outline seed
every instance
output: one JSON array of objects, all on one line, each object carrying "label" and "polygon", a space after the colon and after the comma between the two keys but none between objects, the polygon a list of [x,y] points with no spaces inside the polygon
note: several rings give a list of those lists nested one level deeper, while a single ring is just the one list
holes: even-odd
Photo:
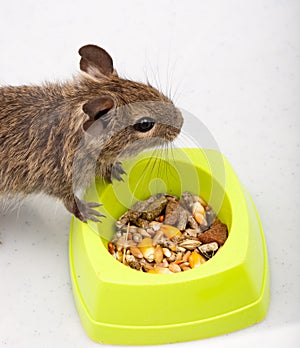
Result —
[{"label": "seed", "polygon": [[122,232],[121,231],[117,231],[115,234],[115,236],[118,240],[122,235]]},{"label": "seed", "polygon": [[123,253],[121,251],[117,251],[116,255],[116,259],[121,262],[122,262],[123,258]]},{"label": "seed", "polygon": [[139,232],[141,236],[148,238],[152,237],[151,236],[145,229],[141,228],[139,228],[138,231]]},{"label": "seed", "polygon": [[169,270],[174,273],[181,272],[181,270],[180,266],[175,263],[171,263],[169,266]]},{"label": "seed", "polygon": [[194,217],[197,222],[201,227],[205,227],[207,226],[207,222],[203,214],[199,213],[195,213],[194,216]]},{"label": "seed", "polygon": [[162,262],[164,256],[163,251],[160,245],[158,245],[155,247],[154,254],[154,260],[157,264]]},{"label": "seed", "polygon": [[176,256],[175,260],[178,261],[182,260],[182,256],[183,256],[182,252],[178,252],[176,255]]},{"label": "seed", "polygon": [[201,242],[199,240],[195,240],[189,239],[191,240],[186,240],[181,243],[180,246],[181,247],[182,247],[189,250],[193,250],[201,245]]},{"label": "seed", "polygon": [[208,206],[207,205],[207,204],[200,196],[194,195],[193,196],[193,201],[196,202],[200,202],[200,204],[204,207]]},{"label": "seed", "polygon": [[142,237],[141,234],[137,233],[134,233],[133,235],[133,239],[136,243],[140,243],[142,241]]},{"label": "seed", "polygon": [[142,252],[144,257],[147,261],[152,262],[154,261],[154,247],[145,247]]},{"label": "seed", "polygon": [[182,270],[184,267],[189,267],[190,266],[189,262],[183,262],[179,264],[179,266]]},{"label": "seed", "polygon": [[153,239],[146,237],[148,238],[144,238],[138,245],[139,248],[148,247],[153,245],[152,240]]},{"label": "seed", "polygon": [[148,263],[145,259],[141,259],[143,260],[140,260],[140,263],[143,269],[147,272],[150,270],[154,270],[152,269],[154,268],[152,264]]},{"label": "seed", "polygon": [[158,230],[154,236],[153,239],[153,244],[154,246],[160,243],[161,240],[163,236],[163,232],[160,230]]},{"label": "seed", "polygon": [[166,259],[170,262],[171,262],[175,261],[176,257],[176,254],[173,252],[171,252],[171,256]]},{"label": "seed", "polygon": [[152,228],[153,231],[158,231],[160,229],[161,223],[156,221],[153,221],[149,223],[149,228]]},{"label": "seed", "polygon": [[120,229],[125,225],[119,220],[118,219],[115,223],[115,226],[119,229]]},{"label": "seed", "polygon": [[195,202],[193,205],[192,210],[192,214],[195,215],[195,213],[199,213],[200,214],[205,215],[205,210],[203,206],[202,206],[200,202]]},{"label": "seed", "polygon": [[191,251],[187,251],[184,255],[182,259],[183,262],[187,262],[191,254]]},{"label": "seed", "polygon": [[131,225],[129,227],[129,232],[133,233],[137,232],[138,228],[137,226]]},{"label": "seed", "polygon": [[192,229],[197,230],[199,228],[198,225],[198,224],[192,215],[191,214],[188,218],[188,224],[191,228]]},{"label": "seed", "polygon": [[211,242],[213,243],[204,244],[202,245],[198,248],[202,254],[208,258],[211,258],[215,253],[218,249],[218,244],[215,242]]},{"label": "seed", "polygon": [[139,248],[135,246],[131,246],[129,250],[130,250],[131,254],[137,258],[143,258],[143,254]]},{"label": "seed", "polygon": [[162,248],[164,254],[168,259],[170,257],[172,253],[171,252],[168,248]]},{"label": "seed", "polygon": [[138,244],[136,242],[132,240],[128,240],[127,243],[126,247],[132,246],[136,246]]},{"label": "seed", "polygon": [[180,269],[182,269],[182,271],[186,271],[191,269],[192,268],[188,266],[184,266]]},{"label": "seed", "polygon": [[139,270],[141,267],[140,263],[137,261],[133,255],[126,255],[126,257],[125,258],[128,265],[129,266],[132,268]]},{"label": "seed", "polygon": [[126,237],[124,234],[123,236],[119,238],[116,244],[117,250],[120,251],[126,247],[127,246]]},{"label": "seed", "polygon": [[173,274],[173,272],[172,272],[167,268],[161,267],[157,267],[153,269],[148,271],[148,273],[157,274]]},{"label": "seed", "polygon": [[181,246],[179,246],[175,249],[177,250],[173,250],[179,252],[180,253],[184,253],[186,250],[187,249]]},{"label": "seed", "polygon": [[[197,237],[198,231],[197,229],[191,228],[190,229],[186,229],[185,232],[186,235],[192,237]],[[196,224],[197,224],[195,220],[194,219],[193,217],[193,221],[194,220]],[[198,224],[197,227],[198,229]]]},{"label": "seed", "polygon": [[189,257],[189,263],[192,269],[193,268],[198,267],[205,262],[206,262],[206,259],[201,255],[195,251],[193,251]]},{"label": "seed", "polygon": [[195,202],[193,205],[193,209],[192,211],[194,219],[196,220],[198,224],[205,226],[207,226],[207,222],[205,218],[205,210],[201,204],[200,202]]},{"label": "seed", "polygon": [[150,262],[153,262],[154,258],[154,248],[152,245],[152,239],[150,238],[144,238],[139,244],[138,246],[142,253],[145,259]]},{"label": "seed", "polygon": [[180,236],[181,234],[180,230],[177,228],[173,226],[169,225],[162,225],[161,224],[160,229],[166,237],[171,239],[172,238],[175,236]]},{"label": "seed", "polygon": [[227,226],[220,221],[210,206],[199,197],[185,191],[181,196],[180,200],[174,196],[162,193],[152,196],[145,201],[139,201],[115,223],[115,232],[111,240],[106,246],[113,257],[125,265],[143,272],[158,274],[170,274],[188,270],[198,267],[214,255],[224,243],[228,236]]},{"label": "seed", "polygon": [[170,248],[170,250],[174,252],[178,250],[176,249],[179,248],[175,245],[171,245]]},{"label": "seed", "polygon": [[163,222],[165,218],[164,215],[160,215],[162,216],[159,216],[158,220],[159,222]]},{"label": "seed", "polygon": [[109,242],[108,245],[108,249],[111,254],[113,254],[115,250],[114,246],[112,242]]},{"label": "seed", "polygon": [[164,258],[161,263],[159,263],[155,266],[167,268],[169,267],[169,265],[168,261]]}]

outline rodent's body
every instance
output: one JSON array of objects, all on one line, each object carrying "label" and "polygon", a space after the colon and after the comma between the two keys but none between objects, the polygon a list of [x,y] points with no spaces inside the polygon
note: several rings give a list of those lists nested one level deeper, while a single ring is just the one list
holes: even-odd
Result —
[{"label": "rodent's body", "polygon": [[[95,219],[98,214],[93,208],[96,204],[81,202],[74,194],[74,187],[79,187],[88,182],[95,173],[110,181],[112,176],[120,180],[121,167],[116,164],[114,173],[112,167],[121,153],[128,147],[141,140],[147,142],[146,147],[153,145],[150,140],[159,137],[167,141],[173,140],[179,132],[182,124],[181,114],[167,97],[151,86],[119,78],[113,69],[111,57],[103,50],[96,46],[89,45],[81,49],[81,68],[85,73],[65,83],[48,83],[38,86],[0,87],[0,195],[44,193],[61,199],[69,211],[82,220]],[[148,132],[140,127],[139,118],[144,115],[137,116],[141,113],[149,113],[154,124]],[[156,108],[144,106],[148,103],[158,103]],[[128,109],[126,114],[119,109],[124,107]],[[154,111],[158,116],[152,116]],[[137,105],[133,109],[130,105]]]}]

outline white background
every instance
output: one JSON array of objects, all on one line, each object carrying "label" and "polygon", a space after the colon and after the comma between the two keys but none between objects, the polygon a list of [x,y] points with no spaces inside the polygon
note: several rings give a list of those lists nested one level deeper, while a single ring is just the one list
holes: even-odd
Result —
[{"label": "white background", "polygon": [[[300,85],[300,1],[280,1],[128,1],[58,1],[0,1],[0,84],[40,83],[45,80],[67,79],[78,70],[79,57],[76,51],[83,45],[89,43],[99,44],[112,54],[119,74],[130,78],[145,81],[146,75],[164,91],[171,85],[177,105],[198,116],[214,136],[221,149],[254,199],[263,223],[268,246],[271,271],[271,302],[267,318],[259,324],[235,333],[205,340],[172,345],[176,347],[266,347],[275,346],[296,347],[299,339],[300,320],[299,183]],[[50,199],[37,197],[25,201],[19,209],[0,216],[0,347],[96,347],[101,346],[89,340],[82,328],[72,298],[68,265],[68,232],[70,217],[61,204]]]}]

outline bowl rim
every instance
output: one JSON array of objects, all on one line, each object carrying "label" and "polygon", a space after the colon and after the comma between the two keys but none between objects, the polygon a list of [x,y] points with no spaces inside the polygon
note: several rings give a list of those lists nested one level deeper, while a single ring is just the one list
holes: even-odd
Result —
[{"label": "bowl rim", "polygon": [[[209,277],[215,274],[223,273],[225,271],[239,266],[243,261],[247,247],[247,241],[249,238],[249,231],[248,227],[249,223],[247,213],[247,204],[244,191],[236,175],[228,161],[223,155],[221,155],[224,162],[226,184],[224,191],[231,209],[231,224],[227,241],[213,258],[199,267],[188,271],[171,274],[151,274],[144,272],[139,272],[124,265],[113,258],[108,251],[104,241],[95,233],[90,231],[96,228],[95,223],[91,222],[86,226],[82,226],[84,235],[84,241],[87,247],[90,251],[89,255],[90,263],[94,268],[94,272],[100,276],[102,281],[111,283],[126,284],[143,285],[147,284],[151,286],[167,282],[175,283],[180,282],[184,282],[196,279]],[[216,156],[215,150],[206,150],[191,148],[182,149],[192,160],[193,164],[210,176],[212,175],[206,162],[199,162],[199,154],[205,159]],[[102,183],[100,199],[111,184]],[[142,154],[134,160],[136,162],[143,158],[144,154]],[[90,247],[97,245],[97,249]],[[232,257],[232,250],[234,250],[234,257]],[[219,157],[220,153],[216,153]],[[198,162],[194,163],[194,159]],[[203,164],[200,167],[199,163]]]}]

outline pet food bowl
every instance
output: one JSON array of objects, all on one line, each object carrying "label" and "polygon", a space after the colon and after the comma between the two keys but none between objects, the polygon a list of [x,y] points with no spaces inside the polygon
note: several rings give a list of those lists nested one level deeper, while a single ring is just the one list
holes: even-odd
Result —
[{"label": "pet food bowl", "polygon": [[[143,345],[160,344],[193,340],[219,335],[243,328],[259,322],[266,316],[269,302],[269,275],[267,253],[263,232],[259,217],[248,192],[244,190],[230,165],[220,152],[213,150],[201,150],[197,148],[173,149],[167,161],[161,158],[152,159],[149,153],[143,154],[123,164],[127,174],[122,182],[107,184],[99,181],[88,190],[86,200],[91,201],[100,201],[103,205],[98,209],[107,217],[100,223],[83,223],[76,219],[72,219],[70,239],[70,268],[75,302],[82,324],[89,337],[95,341],[108,344],[129,345]],[[107,244],[113,233],[114,223],[136,200],[142,200],[157,192],[165,192],[179,196],[185,190],[201,196],[210,204],[222,222],[227,224],[229,233],[227,241],[214,257],[200,266],[191,270],[173,274],[151,274],[133,270],[114,259],[107,249]]]}]

